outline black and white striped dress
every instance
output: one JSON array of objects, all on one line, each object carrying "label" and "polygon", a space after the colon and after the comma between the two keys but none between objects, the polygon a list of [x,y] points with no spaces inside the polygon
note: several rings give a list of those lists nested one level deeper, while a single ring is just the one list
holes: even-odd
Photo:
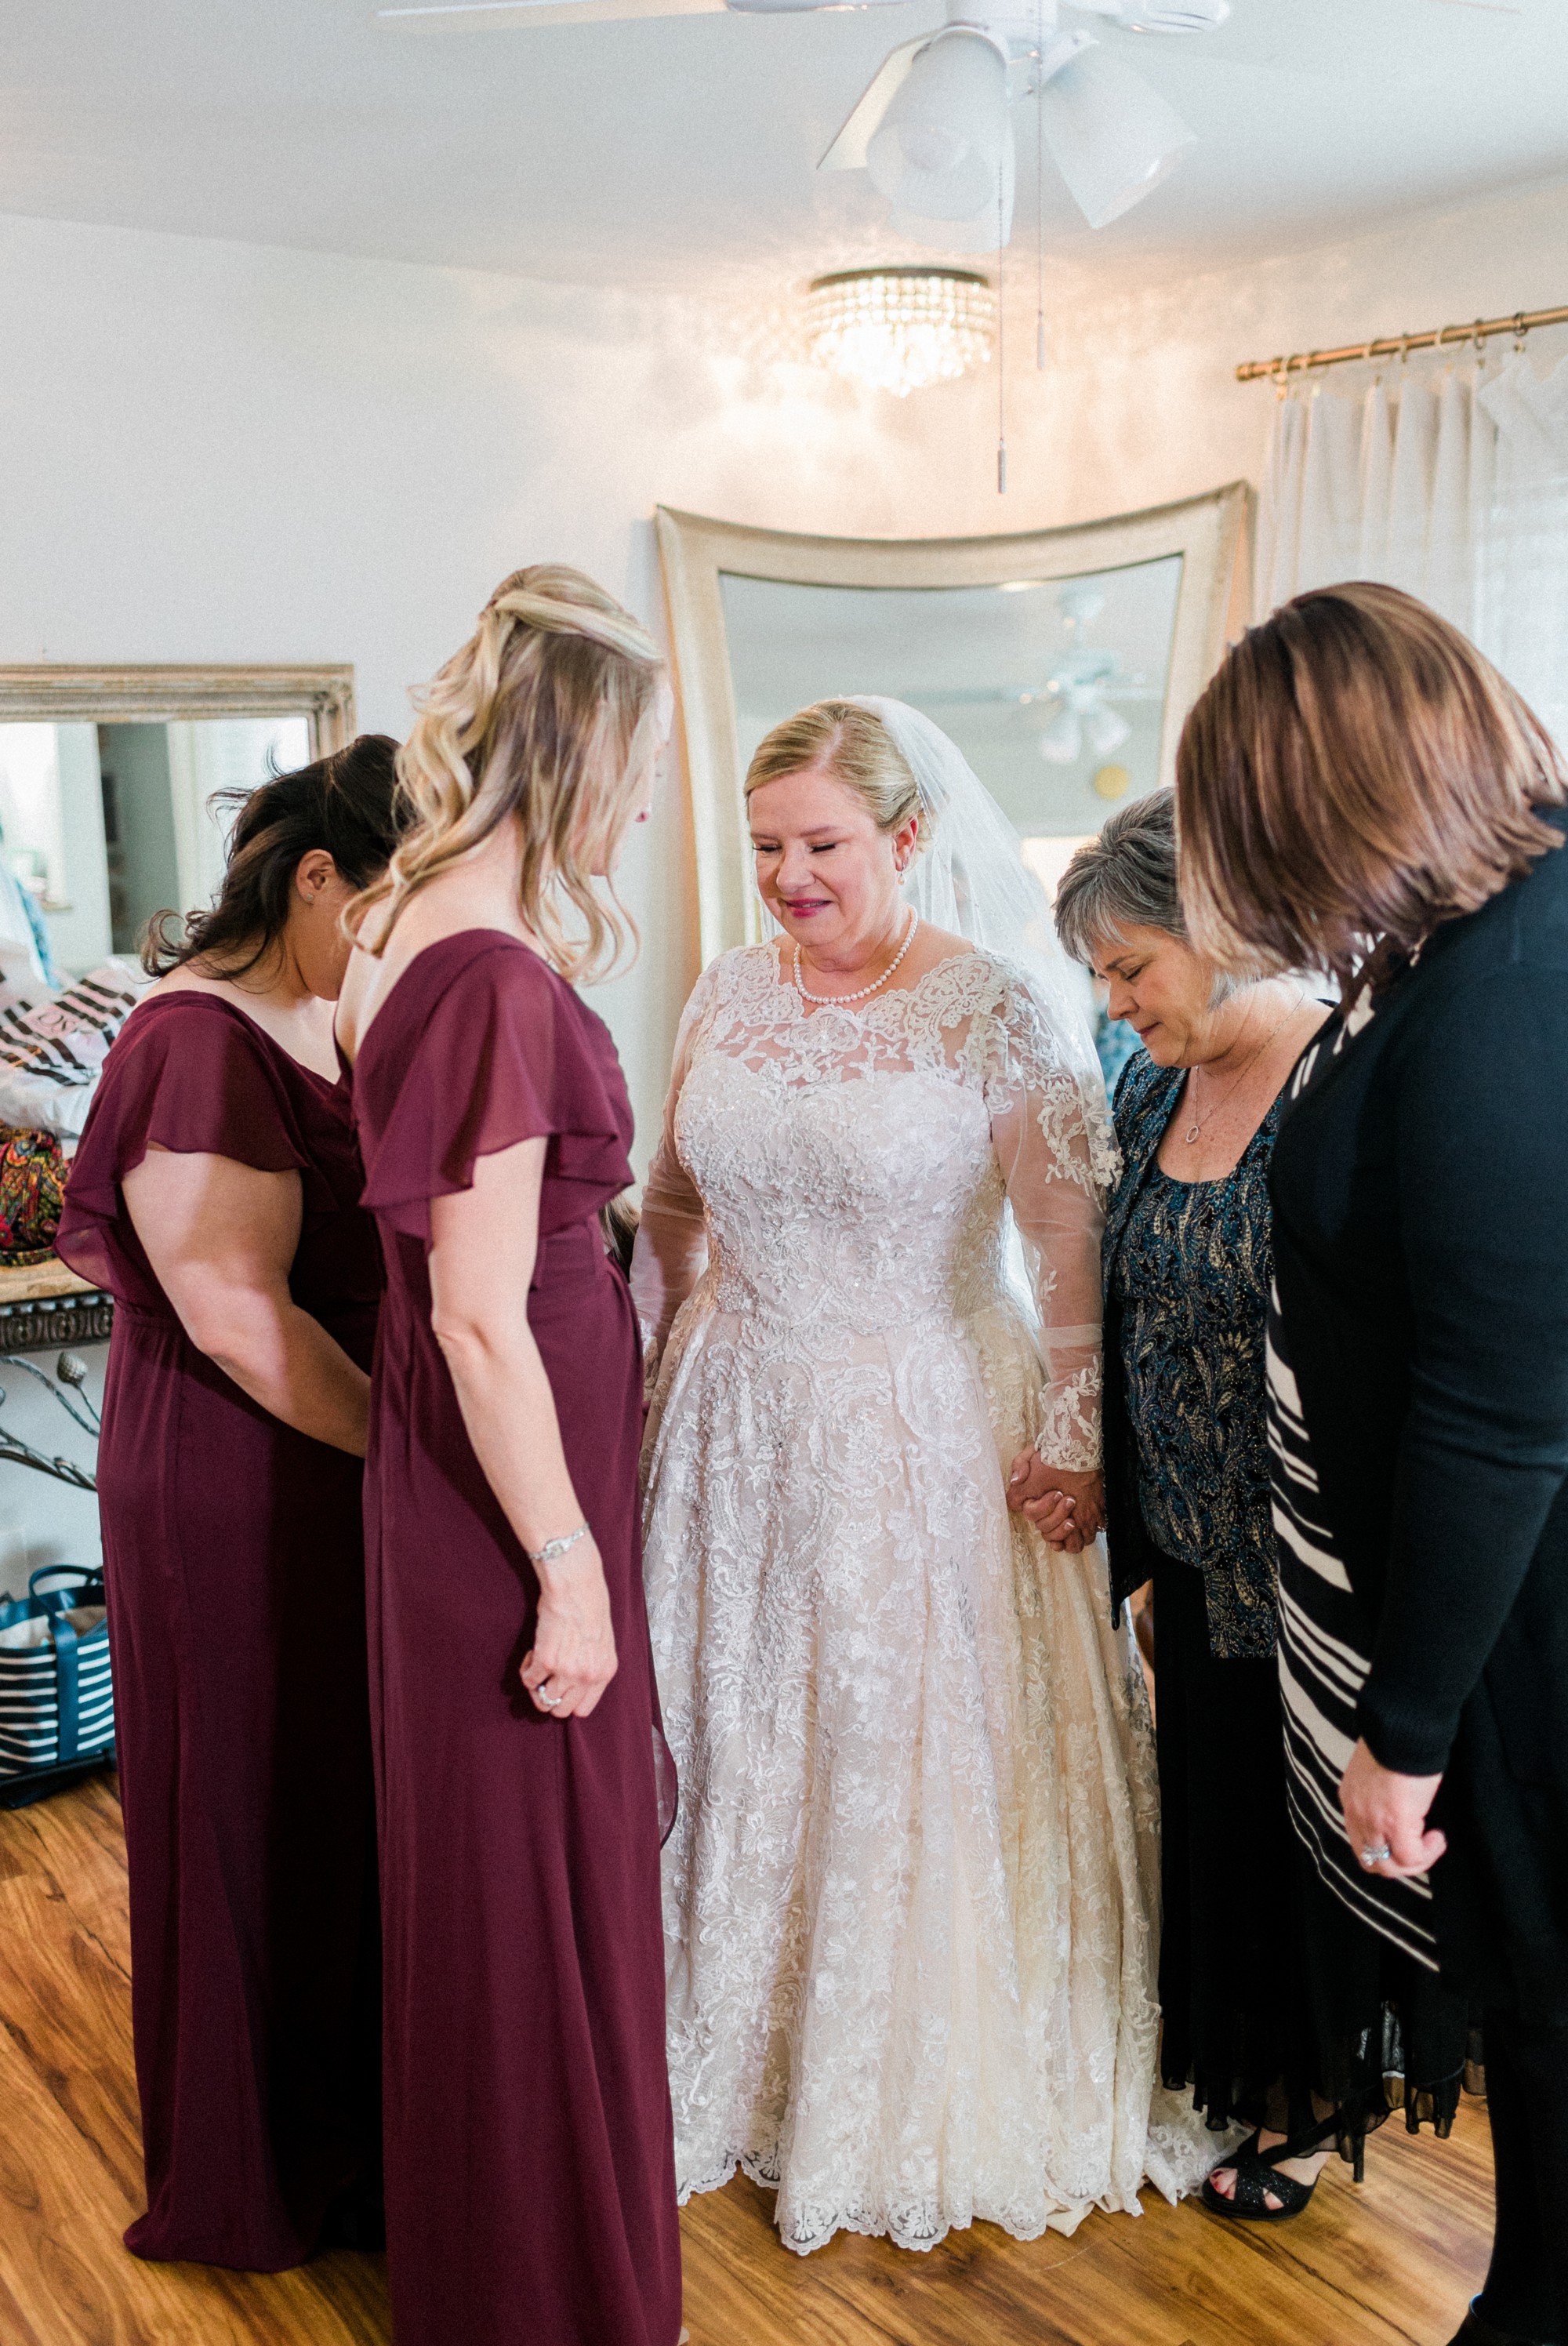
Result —
[{"label": "black and white striped dress", "polygon": [[[1267,1394],[1279,1581],[1279,1665],[1291,1821],[1323,1880],[1351,1912],[1430,1972],[1438,1970],[1431,1886],[1424,1876],[1400,1881],[1365,1872],[1350,1844],[1338,1799],[1338,1786],[1358,1738],[1357,1705],[1370,1666],[1371,1628],[1324,1521],[1310,1442],[1301,1408],[1276,1285],[1270,1298],[1267,1353]],[[1335,1054],[1373,1015],[1365,995],[1345,1019],[1308,1048],[1295,1073],[1288,1096],[1292,1101],[1307,1087],[1324,1051]]]}]

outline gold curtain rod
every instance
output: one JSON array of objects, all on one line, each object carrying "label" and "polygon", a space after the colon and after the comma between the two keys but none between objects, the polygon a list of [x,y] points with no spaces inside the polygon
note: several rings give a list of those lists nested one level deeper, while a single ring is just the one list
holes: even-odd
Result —
[{"label": "gold curtain rod", "polygon": [[1568,305],[1494,319],[1446,326],[1419,333],[1382,338],[1366,343],[1244,362],[1236,368],[1237,380],[1243,382],[1271,378],[1282,382],[1288,375],[1328,366],[1386,357],[1405,357],[1410,352],[1474,342],[1510,332],[1521,340],[1533,329],[1568,322]]}]

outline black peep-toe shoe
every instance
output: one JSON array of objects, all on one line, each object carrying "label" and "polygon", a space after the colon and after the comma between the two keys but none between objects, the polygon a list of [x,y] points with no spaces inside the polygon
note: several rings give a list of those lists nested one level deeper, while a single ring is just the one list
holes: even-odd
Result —
[{"label": "black peep-toe shoe", "polygon": [[[1259,2136],[1257,2131],[1233,2154],[1217,2162],[1217,2166],[1233,2169],[1236,2177],[1234,2197],[1220,2195],[1208,2178],[1202,2187],[1203,2204],[1214,2213],[1233,2220],[1268,2222],[1287,2221],[1307,2209],[1318,2183],[1305,2184],[1279,2171],[1281,2161],[1314,2155],[1337,2135],[1342,2119],[1338,2111],[1308,2134],[1288,2138],[1265,2151],[1258,2148]],[[1364,2140],[1359,2134],[1354,2140],[1354,2180],[1359,2184],[1364,2175]],[[1281,2205],[1269,2208],[1267,2196],[1277,2198]],[[1477,2340],[1474,2346],[1486,2346],[1485,2340]]]}]

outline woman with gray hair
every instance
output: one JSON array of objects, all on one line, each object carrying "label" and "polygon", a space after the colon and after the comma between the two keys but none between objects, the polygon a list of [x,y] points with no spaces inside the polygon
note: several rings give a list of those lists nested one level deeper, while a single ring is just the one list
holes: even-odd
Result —
[{"label": "woman with gray hair", "polygon": [[[1110,1015],[1130,1021],[1143,1041],[1118,1084],[1114,1109],[1123,1169],[1109,1204],[1104,1244],[1104,1462],[1112,1605],[1153,1580],[1156,1671],[1156,1739],[1162,1809],[1161,2076],[1166,2087],[1188,2086],[1212,2128],[1242,2119],[1256,2131],[1207,2181],[1205,2205],[1226,2218],[1280,2221],[1303,2210],[1334,2144],[1360,2177],[1365,2134],[1388,2116],[1385,2074],[1403,2072],[1406,2119],[1449,2130],[1464,2051],[1464,2002],[1412,1965],[1392,1964],[1375,1933],[1322,1890],[1290,1825],[1277,1650],[1278,1586],[1265,1383],[1266,1328],[1273,1270],[1270,1163],[1289,1076],[1329,1012],[1298,977],[1227,977],[1189,941],[1179,896],[1173,794],[1159,790],[1121,810],[1068,866],[1055,901],[1063,944],[1108,985]],[[1036,1470],[1028,1495],[1050,1486]]]},{"label": "woman with gray hair", "polygon": [[[1109,1207],[1104,1247],[1105,1342],[1104,1452],[1114,1606],[1152,1579],[1157,1677],[1157,1744],[1163,1811],[1161,1999],[1165,2082],[1194,2086],[1196,2104],[1217,2129],[1240,2118],[1262,2129],[1206,2187],[1209,2207],[1234,2217],[1284,2217],[1307,2205],[1348,2087],[1318,2056],[1297,1929],[1275,1651],[1277,1599],[1263,1357],[1271,1271],[1268,1169],[1286,1080],[1327,1010],[1294,978],[1241,982],[1221,976],[1188,943],[1180,903],[1172,793],[1160,790],[1121,809],[1069,864],[1056,897],[1057,929],[1067,950],[1109,986],[1109,1015],[1129,1021],[1144,1045],[1124,1070],[1114,1105],[1124,1169]],[[1381,2032],[1374,2026],[1366,2084],[1380,2072]]]}]

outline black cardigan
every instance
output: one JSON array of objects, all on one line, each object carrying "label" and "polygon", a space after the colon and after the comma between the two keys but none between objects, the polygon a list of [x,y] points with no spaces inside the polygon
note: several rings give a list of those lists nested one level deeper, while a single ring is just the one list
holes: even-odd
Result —
[{"label": "black cardigan", "polygon": [[1453,1844],[1432,1875],[1440,1937],[1457,1969],[1487,1992],[1568,2009],[1568,849],[1552,851],[1476,913],[1444,924],[1284,1117],[1271,1170],[1277,1284],[1327,1525],[1373,1630],[1373,1658],[1358,1722],[1376,1758],[1404,1774],[1449,1773],[1438,1813]]}]

